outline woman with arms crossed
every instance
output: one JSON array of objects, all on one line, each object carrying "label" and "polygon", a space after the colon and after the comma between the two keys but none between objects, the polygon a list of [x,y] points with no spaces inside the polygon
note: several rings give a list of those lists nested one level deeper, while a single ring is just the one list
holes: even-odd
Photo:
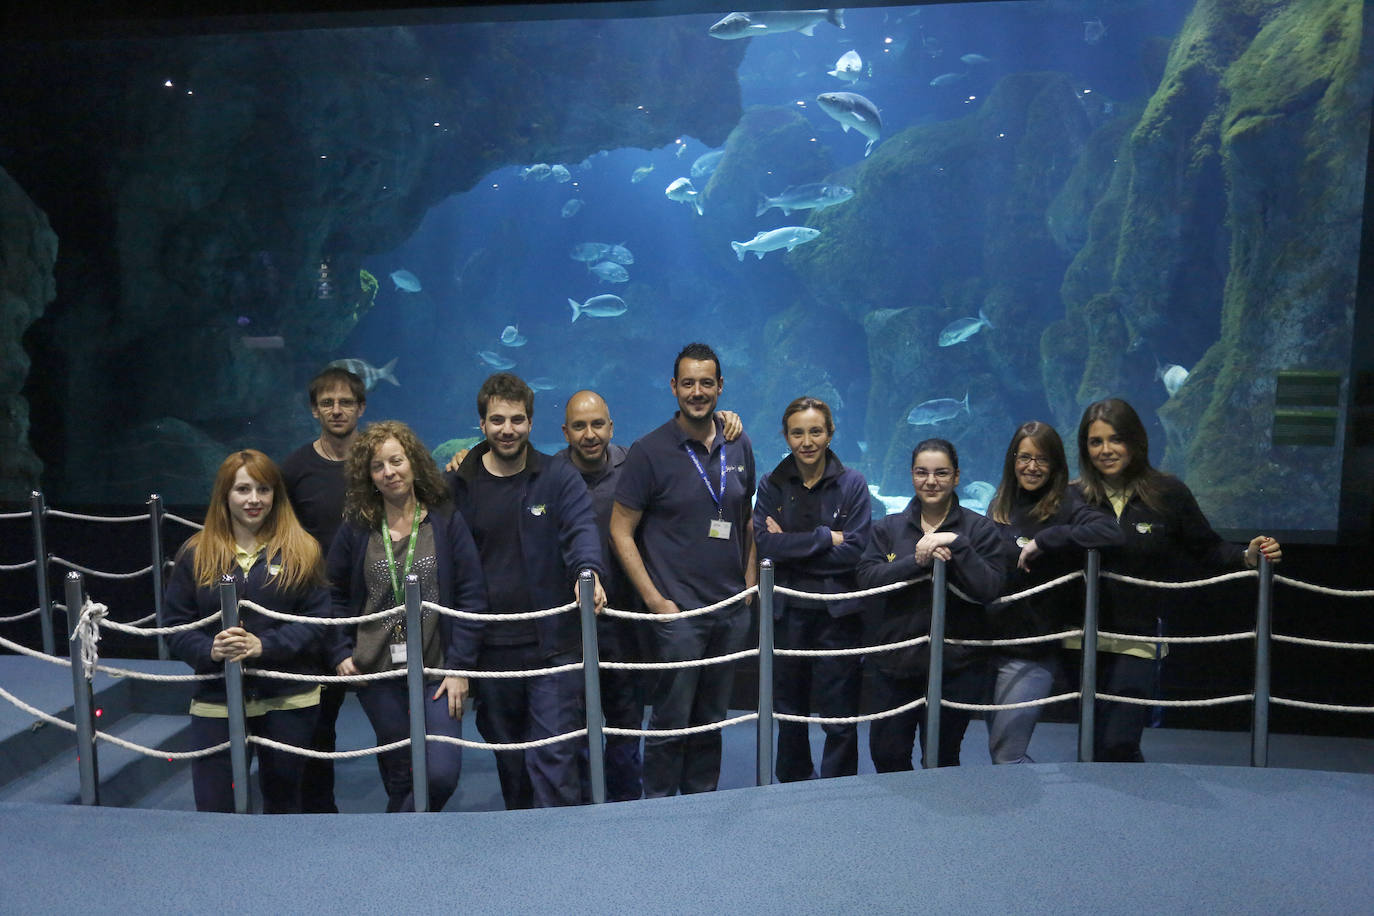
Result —
[{"label": "woman with arms crossed", "polygon": [[[191,536],[178,552],[165,595],[165,622],[172,627],[196,621],[220,610],[219,584],[223,575],[233,576],[239,598],[278,612],[325,618],[330,615],[318,544],[298,523],[287,496],[281,471],[266,455],[254,449],[232,452],[221,465],[215,479],[203,530]],[[210,632],[206,627],[170,635],[171,653],[202,674],[222,672],[224,661],[251,663],[256,667],[299,674],[323,674],[317,661],[325,627],[306,623],[280,621],[243,607],[239,625]],[[250,733],[287,744],[308,749],[318,712],[320,686],[296,681],[245,676],[244,703]],[[300,813],[301,779],[305,757],[263,746],[259,752],[259,780],[265,813]],[[193,787],[197,811],[234,811],[231,766],[228,750],[192,761]],[[191,705],[191,734],[196,747],[212,746],[228,740],[225,685],[222,680],[200,682]]]},{"label": "woman with arms crossed", "polygon": [[[856,567],[870,533],[871,498],[863,475],[843,465],[829,448],[834,431],[832,412],[825,401],[803,396],[790,403],[783,413],[783,435],[792,453],[760,480],[752,518],[759,557],[776,561],[776,583],[800,591],[835,594],[857,590]],[[859,711],[860,667],[857,655],[809,659],[778,657],[775,663],[776,711],[797,716],[810,714],[813,679],[816,687],[816,715],[828,717],[855,717]],[[827,602],[775,595],[776,647],[794,649],[836,649],[857,647],[862,633],[859,599]],[[782,721],[778,726],[777,777],[783,782],[815,778],[807,724]],[[857,724],[827,724],[819,777],[856,775],[858,763]]]},{"label": "woman with arms crossed", "polygon": [[[328,562],[335,616],[362,616],[404,604],[403,584],[408,574],[418,575],[422,600],[468,612],[486,611],[485,585],[475,545],[461,514],[444,508],[450,496],[430,455],[413,431],[398,420],[371,424],[352,445],[346,464],[347,486],[345,521],[330,550]],[[339,675],[367,674],[407,667],[406,619],[403,607],[393,617],[347,628],[331,654]],[[358,697],[381,745],[409,737],[409,707],[405,677],[369,681],[358,689]],[[426,679],[425,716],[427,733],[462,738],[461,718],[469,684],[465,678]],[[426,668],[453,667],[448,657],[460,640],[472,639],[479,626],[425,609],[422,620],[422,649]],[[440,811],[456,789],[461,767],[461,747],[444,742],[428,742],[426,755],[430,809]],[[409,748],[381,753],[378,759],[390,812],[415,810]]]},{"label": "woman with arms crossed", "polygon": [[[1190,491],[1181,481],[1150,466],[1147,433],[1134,409],[1125,401],[1113,398],[1092,403],[1084,412],[1078,430],[1080,480],[1075,484],[1087,503],[1106,508],[1115,515],[1125,541],[1119,546],[1103,550],[1102,570],[1153,580],[1182,580],[1195,573],[1257,567],[1261,554],[1274,563],[1281,559],[1280,544],[1270,536],[1255,536],[1245,548],[1226,542],[1213,531]],[[1149,697],[1158,645],[1145,635],[1154,632],[1162,601],[1158,591],[1103,578],[1101,582],[1100,629],[1143,636],[1139,639],[1098,639],[1098,691],[1122,696]],[[1099,702],[1095,718],[1094,760],[1143,762],[1140,745],[1149,707],[1132,704]]]}]

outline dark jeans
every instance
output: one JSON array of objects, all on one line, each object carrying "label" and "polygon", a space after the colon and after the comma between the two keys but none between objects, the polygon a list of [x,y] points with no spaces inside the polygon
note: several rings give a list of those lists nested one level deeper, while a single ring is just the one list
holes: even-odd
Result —
[{"label": "dark jeans", "polygon": [[[410,737],[408,693],[404,677],[391,680],[368,683],[358,689],[358,699],[373,727],[379,746]],[[461,771],[461,746],[440,742],[427,742],[426,753],[427,780],[430,811],[440,811],[455,792]],[[415,811],[410,747],[404,747],[379,754],[377,760],[388,802],[387,813]],[[462,721],[449,716],[447,696],[433,699],[440,682],[428,680],[424,686],[426,733],[462,738]]]},{"label": "dark jeans", "polygon": [[[301,783],[302,813],[338,813],[334,792],[334,761],[306,758]],[[328,684],[322,686],[318,717],[309,747],[317,751],[333,753],[336,749],[336,726],[338,715],[348,690],[343,684]]]},{"label": "dark jeans", "polygon": [[[734,662],[663,671],[654,689],[649,729],[677,729],[721,721],[726,716],[734,675]],[[659,797],[716,790],[719,781],[722,741],[719,729],[683,737],[646,737],[644,749],[644,797]],[[669,662],[722,655],[741,650],[748,636],[749,608],[741,603],[712,614],[654,623],[659,660]]]},{"label": "dark jeans", "polygon": [[[1142,735],[1152,707],[1096,700],[1094,714],[1094,762],[1144,762],[1140,746]],[[1097,691],[1121,696],[1148,698],[1152,696],[1157,662],[1153,659],[1099,651],[1097,657],[1098,672]],[[1081,658],[1077,652],[1070,652],[1075,671],[1081,672]]]},{"label": "dark jeans", "polygon": [[[912,770],[916,734],[919,728],[923,766],[927,740],[926,707],[922,706],[896,716],[873,720],[870,730],[870,751],[877,773]],[[946,671],[942,687],[945,699],[969,703],[982,703],[989,693],[989,668],[983,661],[973,661],[954,671]],[[873,702],[877,710],[891,709],[908,703],[926,694],[927,679],[924,673],[917,677],[896,677],[876,671]],[[972,716],[972,712],[942,707],[940,721],[938,766],[959,766],[961,742]]]},{"label": "dark jeans", "polygon": [[[639,799],[642,794],[642,762],[639,736],[618,736],[606,735],[604,739],[604,760],[606,801],[623,801]],[[641,671],[603,670],[599,674],[604,722],[607,726],[636,729],[643,728],[644,703]],[[592,798],[587,750],[585,741],[579,750],[578,766],[582,785],[582,801],[589,804]]]},{"label": "dark jeans", "polygon": [[[249,760],[255,751],[258,756],[259,780],[265,814],[301,813],[301,780],[305,757],[249,743]],[[230,753],[226,750],[216,754],[192,760],[193,789],[197,810],[233,813],[234,807]],[[275,711],[247,719],[247,727],[250,734],[298,747],[309,747],[318,711],[316,705],[300,709]],[[190,737],[196,748],[212,746],[228,740],[228,719],[192,715]]]},{"label": "dark jeans", "polygon": [[[577,670],[532,678],[474,678],[477,725],[485,741],[504,744],[533,741],[585,728],[583,672]],[[581,804],[582,796],[577,760],[580,741],[570,739],[525,751],[495,751],[499,779],[507,810]],[[581,650],[562,653],[545,660],[533,644],[514,646],[483,646],[476,668],[491,671],[535,669],[577,662]]]},{"label": "dark jeans", "polygon": [[[799,658],[777,657],[774,662],[775,711],[793,715],[812,715],[811,697],[815,693],[814,715],[825,717],[852,717],[858,714],[861,674],[858,656]],[[824,609],[788,607],[776,624],[775,641],[776,648],[799,649],[832,649],[857,647],[862,633],[862,621],[858,614],[834,617]],[[780,782],[798,781],[815,777],[807,723],[778,722],[776,774]],[[822,725],[825,736],[820,777],[856,775],[858,766],[858,725]]]}]

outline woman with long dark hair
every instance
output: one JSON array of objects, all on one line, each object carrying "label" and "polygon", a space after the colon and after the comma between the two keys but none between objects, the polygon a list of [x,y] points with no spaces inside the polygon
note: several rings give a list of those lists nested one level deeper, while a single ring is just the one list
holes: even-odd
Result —
[{"label": "woman with long dark hair", "polygon": [[[1187,486],[1173,476],[1156,470],[1149,462],[1147,433],[1134,409],[1124,400],[1111,398],[1088,405],[1078,427],[1080,478],[1075,484],[1086,501],[1114,513],[1124,538],[1122,545],[1103,550],[1102,570],[1158,581],[1185,579],[1192,575],[1257,566],[1261,555],[1273,562],[1281,560],[1281,545],[1271,536],[1257,535],[1244,548],[1225,541],[1212,529]],[[1123,696],[1150,697],[1156,658],[1162,658],[1168,648],[1151,640],[1163,604],[1157,591],[1104,578],[1101,583],[1100,629],[1141,637],[1116,639],[1098,638],[1098,691]],[[1148,706],[1100,701],[1095,715],[1094,758],[1100,761],[1142,762],[1140,742],[1148,713]]]},{"label": "woman with long dark hair", "polygon": [[[982,515],[961,508],[955,491],[959,481],[958,455],[953,444],[943,439],[927,439],[917,445],[912,454],[912,480],[917,494],[904,512],[886,517],[873,525],[872,536],[858,567],[859,586],[865,589],[914,579],[930,569],[936,557],[947,563],[948,580],[964,597],[950,589],[947,599],[946,634],[952,637],[986,638],[985,605],[998,597],[1013,556],[997,526]],[[874,704],[883,709],[894,709],[926,695],[930,646],[874,653],[870,659],[876,671]],[[927,736],[925,711],[918,708],[872,722],[869,749],[878,773],[913,769],[914,742],[919,727],[923,759]],[[882,643],[893,643],[930,633],[932,590],[930,583],[922,582],[884,594],[877,636]],[[946,699],[969,703],[981,702],[986,694],[987,669],[985,653],[962,646],[943,646],[944,677],[941,686]],[[938,766],[958,766],[960,746],[972,714],[948,707],[941,712]]]},{"label": "woman with long dark hair", "polygon": [[[1006,583],[1008,593],[1020,592],[1082,568],[1085,550],[1122,543],[1123,537],[1113,519],[1101,508],[1087,505],[1075,489],[1070,488],[1065,450],[1058,432],[1048,424],[1033,420],[1017,428],[1006,450],[1001,481],[989,507],[988,516],[1001,527],[1019,561]],[[992,653],[994,705],[1028,703],[1048,697],[1060,667],[1061,646],[1057,642],[998,647]],[[1072,583],[997,607],[988,619],[994,638],[1010,639],[1045,635],[1075,624],[1082,616],[1081,585]],[[987,718],[990,755],[994,764],[1033,762],[1027,748],[1043,707],[992,711]]]},{"label": "woman with long dark hair", "polygon": [[[418,577],[423,601],[477,614],[486,611],[485,585],[475,545],[464,518],[447,506],[449,493],[429,452],[409,427],[397,421],[384,421],[368,426],[354,442],[346,462],[347,487],[345,521],[330,550],[328,562],[335,616],[362,616],[404,605],[403,582],[411,573]],[[404,669],[407,663],[406,618],[402,607],[392,617],[347,628],[332,654],[338,675],[354,675]],[[404,676],[368,682],[358,689],[358,697],[381,745],[409,736],[409,704]],[[426,733],[461,738],[463,703],[468,693],[468,679],[451,676],[425,682]],[[461,640],[474,640],[475,626],[426,609],[423,614],[421,640],[425,668],[456,668],[452,658]],[[426,742],[430,810],[441,810],[456,789],[461,767],[461,748],[447,742]],[[380,753],[378,760],[390,812],[415,810],[409,748]]]},{"label": "woman with long dark hair", "polygon": [[[776,583],[798,591],[835,594],[857,590],[856,567],[868,540],[871,521],[871,497],[862,473],[844,466],[829,447],[835,428],[830,406],[817,398],[799,397],[786,407],[782,420],[783,435],[791,453],[760,480],[752,519],[759,558],[771,558],[776,564]],[[776,711],[793,715],[810,715],[814,685],[816,714],[825,717],[857,717],[861,668],[855,655],[812,659],[777,657],[775,664]],[[838,649],[858,647],[862,631],[859,600],[829,601],[779,596],[774,598],[775,645],[789,649]],[[778,724],[777,777],[784,782],[815,778],[807,724],[783,721]],[[819,777],[856,775],[858,763],[857,724],[827,724]]]},{"label": "woman with long dark hair", "polygon": [[[165,623],[177,627],[220,611],[219,583],[225,574],[234,578],[239,596],[269,610],[305,616],[329,617],[329,594],[324,586],[318,543],[299,525],[288,498],[280,469],[262,452],[246,449],[230,453],[216,473],[203,530],[191,536],[179,550],[165,593]],[[302,674],[324,674],[317,663],[325,626],[281,621],[244,606],[239,625],[211,631],[203,628],[172,634],[168,641],[172,654],[201,674],[222,673],[225,661],[250,662],[255,668]],[[250,675],[244,678],[244,704],[250,733],[282,743],[308,749],[318,712],[320,685]],[[259,780],[265,813],[300,813],[301,778],[305,757],[263,746],[259,751]],[[201,681],[191,704],[191,735],[197,747],[212,746],[228,740],[226,693],[223,680]],[[230,760],[228,750],[192,761],[192,779],[197,811],[234,811]]]}]

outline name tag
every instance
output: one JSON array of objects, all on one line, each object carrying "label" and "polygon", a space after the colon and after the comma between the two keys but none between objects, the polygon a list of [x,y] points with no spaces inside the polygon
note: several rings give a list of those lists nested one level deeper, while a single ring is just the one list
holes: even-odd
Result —
[{"label": "name tag", "polygon": [[722,519],[715,519],[710,522],[709,531],[709,537],[717,539],[729,539],[731,535],[732,523]]},{"label": "name tag", "polygon": [[392,663],[397,664],[403,664],[407,662],[407,643],[392,643],[390,646],[390,655]]}]

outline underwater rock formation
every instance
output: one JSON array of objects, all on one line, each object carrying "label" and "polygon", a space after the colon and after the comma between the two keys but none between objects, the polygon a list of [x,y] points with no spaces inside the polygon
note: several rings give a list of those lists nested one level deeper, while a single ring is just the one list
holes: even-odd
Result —
[{"label": "underwater rock formation", "polygon": [[38,484],[44,466],[27,441],[30,419],[29,402],[20,394],[31,363],[21,341],[24,333],[56,295],[53,270],[57,255],[57,238],[44,215],[5,170],[0,167],[0,500],[26,500]]},{"label": "underwater rock formation", "polygon": [[[739,91],[734,75],[744,43],[716,42],[690,22],[664,20],[496,23],[479,27],[331,29],[120,41],[15,45],[0,63],[10,113],[0,131],[15,179],[48,210],[63,243],[55,302],[29,341],[31,353],[61,356],[66,372],[27,379],[33,397],[61,408],[37,418],[32,441],[50,463],[44,486],[67,500],[100,500],[117,491],[138,500],[162,475],[150,468],[145,485],[70,470],[65,457],[103,449],[128,428],[176,417],[196,428],[216,461],[245,435],[279,455],[314,432],[299,396],[311,370],[331,358],[373,299],[359,282],[362,257],[393,248],[412,234],[429,207],[501,166],[541,160],[575,162],[604,148],[662,145],[685,133],[719,145],[740,116]],[[119,410],[88,396],[120,379]],[[256,349],[250,338],[277,338],[284,350]]]}]

